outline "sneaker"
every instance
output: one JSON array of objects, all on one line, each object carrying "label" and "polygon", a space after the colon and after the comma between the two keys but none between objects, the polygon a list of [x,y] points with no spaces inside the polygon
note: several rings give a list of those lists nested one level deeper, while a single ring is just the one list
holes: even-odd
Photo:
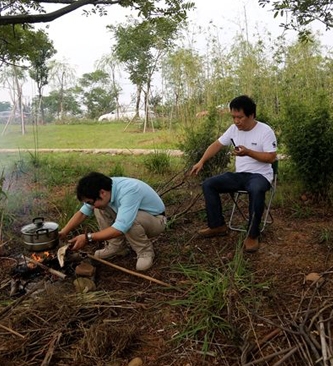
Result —
[{"label": "sneaker", "polygon": [[254,238],[247,237],[244,241],[244,247],[246,252],[251,253],[256,252],[259,248],[259,242],[258,238],[252,239]]},{"label": "sneaker", "polygon": [[202,237],[208,238],[218,236],[223,236],[227,235],[228,231],[228,229],[227,225],[224,224],[224,225],[214,228],[208,228],[202,229],[198,231],[198,235]]},{"label": "sneaker", "polygon": [[129,252],[128,248],[122,246],[122,247],[113,246],[109,244],[107,245],[106,245],[104,249],[99,250],[95,251],[95,253],[94,255],[99,258],[105,259],[117,256],[126,256]]},{"label": "sneaker", "polygon": [[145,271],[152,267],[153,263],[153,257],[139,257],[137,260],[136,266],[136,270],[139,271]]}]

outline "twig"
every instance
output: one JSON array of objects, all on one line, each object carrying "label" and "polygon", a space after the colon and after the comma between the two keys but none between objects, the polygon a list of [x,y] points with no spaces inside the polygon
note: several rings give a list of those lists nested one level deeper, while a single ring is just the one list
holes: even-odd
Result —
[{"label": "twig", "polygon": [[283,364],[288,358],[298,350],[298,347],[295,347],[292,349],[277,362],[272,366],[279,366]]},{"label": "twig", "polygon": [[[298,346],[295,346],[293,347],[279,351],[263,357],[254,361],[252,361],[243,365],[244,366],[250,366],[254,365],[259,364],[272,358],[285,353],[288,352],[288,357],[296,351],[298,350]],[[292,350],[292,352],[289,356],[289,354]]]},{"label": "twig", "polygon": [[180,213],[174,214],[174,216],[169,218],[172,221],[174,221],[189,211],[191,207],[193,207],[195,203],[196,203],[198,198],[203,194],[201,193],[199,193],[195,196],[194,196],[186,208],[182,211]]},{"label": "twig", "polygon": [[24,338],[26,337],[21,334],[17,332],[12,329],[5,326],[1,324],[0,323],[0,327],[17,336],[21,338],[26,339]]}]

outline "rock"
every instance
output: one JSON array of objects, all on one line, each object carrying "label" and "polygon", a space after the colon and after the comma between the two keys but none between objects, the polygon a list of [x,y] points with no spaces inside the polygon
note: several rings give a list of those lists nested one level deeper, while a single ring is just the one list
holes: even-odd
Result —
[{"label": "rock", "polygon": [[88,263],[84,262],[82,262],[76,267],[75,272],[77,276],[92,277],[95,273],[95,267]]},{"label": "rock", "polygon": [[142,360],[140,357],[137,357],[133,359],[128,363],[128,366],[141,366],[143,365],[143,361]]},{"label": "rock", "polygon": [[91,280],[85,277],[79,277],[74,281],[74,285],[77,292],[85,293],[94,291],[96,290],[96,286],[94,282]]}]

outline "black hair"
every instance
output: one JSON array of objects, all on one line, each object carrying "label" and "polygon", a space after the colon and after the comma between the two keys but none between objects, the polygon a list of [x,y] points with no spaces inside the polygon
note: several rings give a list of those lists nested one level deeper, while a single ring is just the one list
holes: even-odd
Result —
[{"label": "black hair", "polygon": [[104,174],[97,172],[91,172],[80,179],[77,185],[76,192],[77,197],[79,201],[88,198],[94,200],[100,198],[99,193],[101,189],[107,191],[111,191],[112,185],[112,179]]},{"label": "black hair", "polygon": [[246,95],[242,95],[235,98],[231,101],[229,107],[231,111],[233,109],[238,111],[243,110],[244,114],[248,117],[253,114],[254,118],[256,117],[256,104],[253,99]]}]

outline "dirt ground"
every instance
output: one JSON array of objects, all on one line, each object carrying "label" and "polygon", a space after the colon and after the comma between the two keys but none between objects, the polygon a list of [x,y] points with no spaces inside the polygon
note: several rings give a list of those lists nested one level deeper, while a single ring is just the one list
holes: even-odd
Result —
[{"label": "dirt ground", "polygon": [[[330,320],[333,314],[332,250],[333,246],[332,227],[333,212],[327,209],[311,206],[311,214],[305,215],[309,210],[309,203],[299,200],[300,212],[273,207],[272,212],[275,221],[262,232],[260,250],[253,254],[242,253],[248,270],[253,276],[253,284],[267,284],[264,290],[254,291],[255,304],[244,310],[245,300],[240,289],[229,294],[227,306],[218,314],[229,319],[232,330],[226,333],[217,328],[214,342],[205,354],[202,349],[205,332],[201,331],[197,340],[185,337],[176,342],[177,335],[183,331],[191,310],[185,306],[172,306],[169,301],[185,299],[194,286],[185,275],[179,271],[179,266],[197,266],[208,271],[218,269],[223,274],[224,268],[236,254],[236,246],[242,242],[243,234],[232,230],[227,237],[201,239],[196,234],[197,229],[205,226],[203,201],[200,197],[193,206],[189,204],[191,194],[187,201],[180,197],[167,204],[167,216],[172,220],[180,213],[177,220],[155,241],[156,256],[154,265],[145,275],[164,282],[168,287],[83,257],[77,262],[67,263],[64,270],[57,267],[57,261],[51,261],[49,265],[66,273],[67,277],[63,280],[41,271],[34,279],[22,280],[26,288],[19,293],[10,297],[12,275],[3,264],[0,281],[0,363],[5,366],[28,365],[92,365],[127,366],[132,359],[139,357],[145,366],[266,365],[327,365],[332,348],[331,325]],[[80,261],[88,261],[97,269],[93,279],[96,285],[96,291],[77,295],[73,282],[76,278],[75,267]],[[6,257],[16,257],[21,253],[31,255],[25,248],[20,237],[20,227],[31,221],[26,211],[15,222],[11,230],[18,237],[5,245]],[[111,263],[135,271],[135,253],[131,251],[126,257],[112,259]],[[91,255],[100,244],[94,244],[85,251]],[[42,283],[39,290],[30,292],[35,282]],[[320,274],[316,281],[306,276],[313,273]]]}]

